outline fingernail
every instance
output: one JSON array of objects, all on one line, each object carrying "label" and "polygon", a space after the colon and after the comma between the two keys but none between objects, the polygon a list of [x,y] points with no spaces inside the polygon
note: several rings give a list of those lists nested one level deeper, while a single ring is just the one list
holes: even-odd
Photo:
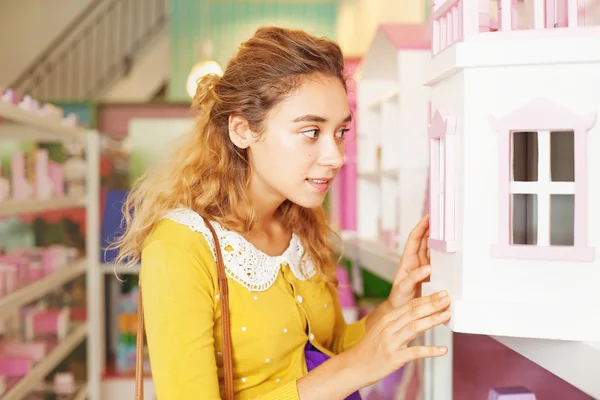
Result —
[{"label": "fingernail", "polygon": [[442,291],[438,293],[438,297],[442,298],[443,297],[447,296],[447,292],[446,291]]},{"label": "fingernail", "polygon": [[421,268],[421,272],[422,274],[426,274],[430,272],[430,266],[424,266],[422,267]]},{"label": "fingernail", "polygon": [[446,317],[450,316],[450,312],[448,311],[443,312],[440,316],[443,318],[447,318]]},{"label": "fingernail", "polygon": [[449,302],[449,298],[447,297],[445,297],[441,299],[441,303],[444,304],[448,304]]},{"label": "fingernail", "polygon": [[441,353],[442,353],[446,352],[446,348],[444,347],[438,347],[438,351]]}]

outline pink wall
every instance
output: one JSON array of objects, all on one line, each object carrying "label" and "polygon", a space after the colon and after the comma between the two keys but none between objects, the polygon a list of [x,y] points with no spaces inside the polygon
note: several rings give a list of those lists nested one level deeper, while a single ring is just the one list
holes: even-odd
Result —
[{"label": "pink wall", "polygon": [[340,171],[332,188],[331,199],[332,220],[338,221],[342,229],[352,231],[356,230],[356,215],[357,211],[356,202],[356,196],[357,168],[356,164],[357,146],[355,126],[356,126],[356,82],[352,77],[361,60],[360,58],[349,58],[345,60],[346,72],[349,78],[347,82],[348,98],[350,109],[353,114],[354,120],[346,137],[346,147],[345,152],[346,162]]},{"label": "pink wall", "polygon": [[587,395],[553,374],[493,339],[488,336],[482,335],[458,334],[454,334],[453,351],[454,355],[453,364],[453,399],[460,400],[467,400],[486,399],[490,388],[510,386],[524,386],[536,394],[537,400],[593,400],[593,398]]}]

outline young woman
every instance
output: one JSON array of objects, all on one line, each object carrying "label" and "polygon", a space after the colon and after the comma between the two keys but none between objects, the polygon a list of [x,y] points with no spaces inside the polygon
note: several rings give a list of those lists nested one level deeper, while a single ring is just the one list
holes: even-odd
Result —
[{"label": "young woman", "polygon": [[330,244],[331,232],[322,205],[329,187],[343,163],[344,141],[352,116],[348,107],[342,51],[335,43],[298,31],[270,27],[259,29],[251,39],[241,45],[236,56],[230,61],[222,77],[211,75],[201,78],[193,104],[198,114],[195,128],[166,163],[140,181],[132,191],[126,205],[127,227],[118,244],[122,259],[134,263],[141,259],[141,282],[147,337],[157,400],[219,399],[223,392],[223,350],[215,242],[204,220],[208,219],[217,233],[228,282],[235,397],[241,399],[276,400],[323,400],[357,398],[357,390],[375,382],[415,359],[445,355],[445,347],[409,347],[409,342],[419,334],[448,320],[449,298],[443,293],[417,298],[418,284],[429,275],[427,247],[428,221],[426,217],[414,229],[404,251],[389,299],[365,318],[353,324],[344,323],[336,290],[336,256]]}]

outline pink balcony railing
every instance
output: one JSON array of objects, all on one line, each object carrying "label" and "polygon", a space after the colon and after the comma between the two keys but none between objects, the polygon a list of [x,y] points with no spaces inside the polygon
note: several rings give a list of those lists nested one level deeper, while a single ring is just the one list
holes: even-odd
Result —
[{"label": "pink balcony railing", "polygon": [[432,18],[432,55],[436,54],[455,43],[460,42],[472,35],[482,32],[499,31],[508,31],[518,29],[544,29],[566,27],[575,27],[585,25],[585,0],[533,0],[533,15],[529,16],[532,20],[519,24],[519,9],[517,0],[497,0],[498,14],[497,21],[491,21],[490,16],[490,0],[434,0]]},{"label": "pink balcony railing", "polygon": [[433,7],[432,24],[432,52],[434,55],[438,53],[453,44],[462,40],[464,32],[463,29],[463,4],[464,0],[449,0],[442,3],[441,1],[434,1]]}]

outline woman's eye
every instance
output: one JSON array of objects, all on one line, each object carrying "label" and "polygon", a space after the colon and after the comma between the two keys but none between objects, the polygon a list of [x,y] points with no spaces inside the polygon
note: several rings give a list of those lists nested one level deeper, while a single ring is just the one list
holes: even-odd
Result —
[{"label": "woman's eye", "polygon": [[317,129],[313,129],[311,130],[302,132],[304,135],[311,139],[316,139],[318,135],[318,131]]},{"label": "woman's eye", "polygon": [[346,134],[350,129],[346,128],[342,129],[338,132],[338,138],[342,139],[344,138]]}]

